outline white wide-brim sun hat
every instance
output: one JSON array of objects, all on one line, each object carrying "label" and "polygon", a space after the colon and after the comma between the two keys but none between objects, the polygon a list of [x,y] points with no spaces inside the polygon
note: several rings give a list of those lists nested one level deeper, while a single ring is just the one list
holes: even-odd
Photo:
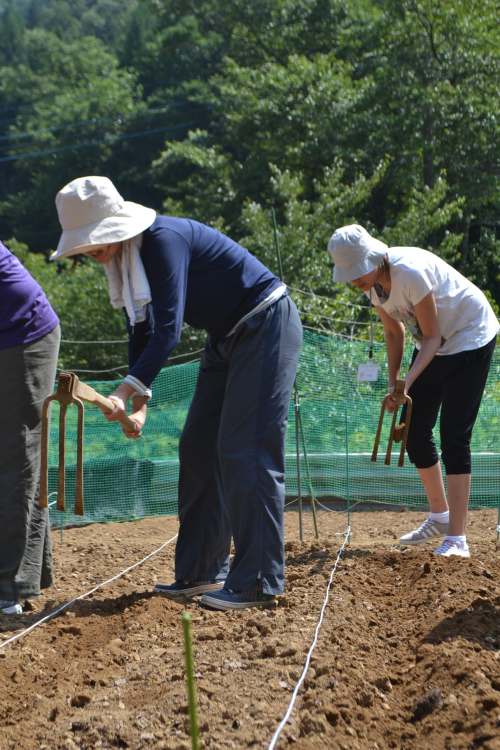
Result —
[{"label": "white wide-brim sun hat", "polygon": [[388,252],[388,246],[370,235],[361,225],[353,224],[339,228],[335,231],[328,242],[328,251],[334,261],[333,278],[334,282],[350,282],[372,271],[378,267]]},{"label": "white wide-brim sun hat", "polygon": [[57,248],[51,256],[51,260],[87,252],[95,247],[131,239],[151,226],[156,218],[156,212],[152,209],[123,199],[108,177],[88,176],[78,178],[68,183],[57,193],[55,201],[62,232]]}]

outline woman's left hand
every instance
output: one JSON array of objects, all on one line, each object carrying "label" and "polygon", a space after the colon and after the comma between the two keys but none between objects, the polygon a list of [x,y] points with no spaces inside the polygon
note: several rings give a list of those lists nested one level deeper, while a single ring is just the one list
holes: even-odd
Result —
[{"label": "woman's left hand", "polygon": [[[132,430],[122,424],[122,429],[123,433],[127,438],[136,439],[140,437],[146,420],[147,410],[147,399],[137,395],[128,385],[122,383],[118,387],[109,397],[114,406],[113,411],[106,415],[109,421],[122,421],[125,416],[135,424],[135,429]],[[132,394],[132,403],[134,411],[129,415],[126,414],[126,403]]]},{"label": "woman's left hand", "polygon": [[145,422],[145,411],[142,409],[135,412],[129,415],[126,415],[125,405],[122,399],[113,395],[108,398],[113,402],[115,407],[113,412],[106,414],[106,418],[110,421],[122,421],[123,417],[127,416],[134,424],[136,428],[132,430],[123,424],[121,425],[123,434],[128,438],[136,439],[141,437],[142,429]]},{"label": "woman's left hand", "polygon": [[122,429],[123,433],[127,438],[136,439],[140,437],[142,433],[142,429],[145,423],[146,419],[146,415],[145,411],[141,410],[132,413],[128,417],[136,424],[136,431],[134,432],[129,431],[126,427],[122,425]]}]

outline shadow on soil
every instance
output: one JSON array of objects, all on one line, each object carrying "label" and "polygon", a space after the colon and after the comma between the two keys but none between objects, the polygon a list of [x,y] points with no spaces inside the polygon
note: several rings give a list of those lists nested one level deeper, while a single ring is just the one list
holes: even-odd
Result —
[{"label": "shadow on soil", "polygon": [[158,595],[151,591],[138,592],[113,598],[98,600],[87,599],[75,602],[68,608],[57,614],[58,608],[63,606],[65,602],[58,602],[51,600],[46,603],[43,609],[35,612],[26,612],[21,615],[8,617],[3,617],[0,623],[0,632],[8,632],[25,629],[35,624],[46,617],[53,620],[68,611],[74,612],[77,617],[86,617],[94,615],[112,616],[125,611],[140,602]]},{"label": "shadow on soil", "polygon": [[493,601],[481,598],[477,598],[466,608],[445,619],[437,626],[430,631],[423,642],[435,644],[461,637],[479,644],[486,650],[495,650],[500,648],[500,596]]}]

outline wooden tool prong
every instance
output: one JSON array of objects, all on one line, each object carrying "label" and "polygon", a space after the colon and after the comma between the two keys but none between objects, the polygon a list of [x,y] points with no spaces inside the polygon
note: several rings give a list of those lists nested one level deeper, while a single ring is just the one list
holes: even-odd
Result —
[{"label": "wooden tool prong", "polygon": [[[412,399],[404,392],[405,380],[397,380],[392,394],[387,394],[382,401],[380,412],[371,459],[372,463],[376,461],[381,437],[383,421],[387,406],[389,400],[396,401],[396,405],[393,411],[387,448],[384,461],[385,465],[390,465],[393,445],[394,442],[401,442],[398,464],[399,468],[404,465],[404,458],[412,413]],[[397,414],[400,406],[406,406],[405,421],[397,425]]]},{"label": "wooden tool prong", "polygon": [[[110,414],[115,408],[113,401],[100,394],[90,386],[80,382],[76,374],[69,372],[59,372],[58,383],[56,392],[45,399],[42,411],[42,433],[39,507],[48,507],[48,453],[49,431],[49,406],[52,401],[56,401],[60,404],[59,425],[59,456],[58,477],[57,510],[65,511],[65,464],[66,414],[68,405],[75,404],[78,410],[77,433],[77,451],[75,493],[75,506],[74,511],[76,515],[84,515],[83,453],[84,427],[84,400],[93,403],[99,407],[103,413]],[[119,421],[128,432],[133,433],[137,431],[136,423],[126,415],[122,414]]]}]

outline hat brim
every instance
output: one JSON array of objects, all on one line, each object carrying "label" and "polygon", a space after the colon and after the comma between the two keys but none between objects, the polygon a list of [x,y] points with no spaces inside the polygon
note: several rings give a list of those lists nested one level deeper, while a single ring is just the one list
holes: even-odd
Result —
[{"label": "hat brim", "polygon": [[377,268],[377,263],[366,260],[363,263],[354,265],[355,266],[343,267],[335,264],[333,269],[332,276],[334,282],[344,283],[348,283],[369,273]]},{"label": "hat brim", "polygon": [[112,216],[86,226],[63,231],[56,249],[50,256],[50,260],[56,260],[60,258],[88,252],[94,247],[128,240],[144,231],[152,225],[156,217],[156,211],[138,204],[129,201],[125,201],[120,211]]}]

